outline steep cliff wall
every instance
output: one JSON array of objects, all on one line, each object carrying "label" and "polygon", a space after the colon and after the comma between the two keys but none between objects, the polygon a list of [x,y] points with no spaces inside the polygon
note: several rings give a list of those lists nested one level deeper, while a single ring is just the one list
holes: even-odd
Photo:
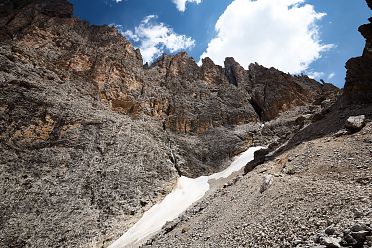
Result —
[{"label": "steep cliff wall", "polygon": [[7,4],[8,10],[0,13],[12,13],[10,18],[0,20],[7,25],[1,27],[0,56],[0,192],[0,247],[87,247],[104,242],[121,233],[141,213],[142,208],[153,204],[172,188],[171,184],[179,176],[170,158],[171,154],[167,135],[160,122],[136,120],[114,111],[99,102],[98,85],[110,73],[106,71],[123,61],[128,77],[134,76],[133,65],[143,67],[139,55],[113,28],[91,26],[72,17],[72,6],[65,1],[12,1]]},{"label": "steep cliff wall", "polygon": [[[344,89],[344,97],[343,99],[345,104],[367,104],[372,103],[372,22],[372,18],[369,19],[370,23],[369,24],[365,24],[359,27],[359,31],[363,36],[366,40],[366,44],[362,56],[350,59],[346,64],[347,73],[346,78],[346,83]],[[372,9],[372,0],[367,0],[368,6]]]},{"label": "steep cliff wall", "polygon": [[[154,203],[169,191],[178,174],[193,176],[210,173],[220,169],[224,162],[254,143],[259,133],[261,121],[273,120],[283,112],[298,107],[320,102],[338,90],[327,85],[321,84],[304,76],[294,76],[253,64],[246,70],[231,58],[226,59],[224,68],[216,65],[207,57],[200,68],[185,52],[172,56],[165,55],[148,67],[144,67],[140,52],[136,49],[111,26],[93,26],[72,16],[72,5],[65,0],[5,0],[0,5],[0,193],[0,247],[50,247],[67,246],[74,247],[100,245],[119,235],[140,215],[144,208]],[[288,135],[292,132],[290,125],[282,132]]]}]

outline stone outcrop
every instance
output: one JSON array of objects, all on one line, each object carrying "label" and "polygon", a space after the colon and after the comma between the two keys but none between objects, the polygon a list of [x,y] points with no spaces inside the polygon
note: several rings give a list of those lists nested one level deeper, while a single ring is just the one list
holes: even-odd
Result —
[{"label": "stone outcrop", "polygon": [[237,125],[262,120],[271,120],[283,112],[297,106],[311,103],[328,93],[325,86],[306,77],[293,77],[272,68],[268,69],[258,65],[251,65],[248,71],[243,69],[232,57],[225,60],[225,68],[216,65],[208,58],[204,59],[203,65],[199,67],[185,52],[174,56],[164,56],[147,68],[143,68],[141,54],[113,28],[90,26],[86,23],[71,17],[72,13],[71,5],[62,0],[49,2],[48,1],[28,1],[9,1],[4,4],[1,19],[3,39],[17,38],[16,45],[33,52],[28,58],[37,61],[43,61],[42,66],[50,68],[57,72],[62,73],[61,80],[77,77],[90,83],[92,90],[91,94],[96,96],[114,111],[137,117],[141,114],[152,116],[162,121],[165,129],[185,133],[203,133],[212,128],[227,125]]},{"label": "stone outcrop", "polygon": [[38,0],[34,1],[30,0],[4,0],[0,6],[0,25],[2,28],[0,32],[0,38],[12,38],[15,34],[31,24],[35,19],[42,17],[42,15],[50,17],[64,17],[68,18],[72,16],[73,8],[71,4],[63,0],[57,0],[49,2]]},{"label": "stone outcrop", "polygon": [[360,131],[365,125],[366,124],[365,115],[361,115],[359,116],[351,116],[346,120],[345,127],[351,131]]},{"label": "stone outcrop", "polygon": [[[369,24],[365,24],[359,27],[359,31],[363,36],[366,40],[366,44],[362,56],[350,59],[346,64],[347,73],[346,78],[346,83],[344,89],[344,96],[343,98],[344,104],[368,104],[372,103],[372,37],[372,18],[369,19],[370,23]],[[368,6],[372,9],[372,0],[367,0]]]},{"label": "stone outcrop", "polygon": [[[91,25],[72,16],[72,5],[66,0],[5,0],[0,3],[0,162],[0,198],[0,247],[81,247],[104,246],[127,229],[145,209],[156,202],[172,189],[172,184],[180,174],[192,177],[217,171],[232,157],[257,142],[261,121],[273,121],[264,131],[269,134],[280,127],[274,120],[284,112],[301,106],[308,110],[314,103],[320,108],[322,101],[337,93],[337,89],[302,76],[294,76],[253,64],[246,71],[232,58],[226,58],[224,67],[216,65],[207,57],[199,67],[185,52],[172,56],[164,55],[151,65],[144,66],[140,51],[136,49],[113,27]],[[301,127],[293,122],[289,127],[283,128],[283,136],[288,134],[292,124]]]},{"label": "stone outcrop", "polygon": [[327,98],[333,93],[337,92],[337,88],[330,84],[321,84],[314,80],[306,76],[293,76],[282,72],[273,68],[268,69],[257,64],[250,64],[248,72],[248,77],[250,78],[252,87],[251,97],[251,102],[260,116],[262,120],[267,121],[272,120],[280,115],[280,113],[290,110],[297,106],[302,106],[311,103],[321,102]]},{"label": "stone outcrop", "polygon": [[[118,236],[142,213],[143,209],[155,203],[172,189],[172,184],[179,176],[170,158],[169,136],[163,130],[161,123],[154,120],[133,119],[104,104],[109,101],[101,98],[100,92],[121,92],[121,89],[110,88],[110,81],[132,80],[135,88],[137,80],[133,71],[134,65],[142,69],[142,60],[130,44],[119,35],[115,29],[107,27],[95,27],[71,17],[72,7],[67,1],[10,1],[0,3],[1,12],[0,69],[0,216],[0,247],[86,247],[99,246]],[[10,13],[11,17],[7,17],[4,13]]]}]

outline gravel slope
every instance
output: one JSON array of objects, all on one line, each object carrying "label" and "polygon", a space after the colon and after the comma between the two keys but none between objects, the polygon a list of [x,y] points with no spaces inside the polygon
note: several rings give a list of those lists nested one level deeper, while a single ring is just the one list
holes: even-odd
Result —
[{"label": "gravel slope", "polygon": [[[163,232],[147,243],[147,247],[311,247],[337,247],[327,242],[337,240],[332,244],[337,245],[346,232],[357,224],[363,224],[367,235],[371,235],[372,205],[372,123],[368,123],[359,133],[335,137],[339,135],[331,135],[305,142],[281,154],[273,160],[259,166],[245,176],[241,176],[227,184],[212,195],[200,202],[181,217],[164,228]],[[264,179],[270,179],[272,184],[262,193]],[[324,230],[331,225],[334,230],[333,236],[325,235]],[[367,241],[364,247],[371,247],[372,243]]]}]

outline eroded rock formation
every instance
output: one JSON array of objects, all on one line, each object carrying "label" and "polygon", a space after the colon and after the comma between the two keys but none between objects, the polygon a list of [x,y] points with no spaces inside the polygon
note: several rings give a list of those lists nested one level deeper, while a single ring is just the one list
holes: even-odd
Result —
[{"label": "eroded rock formation", "polygon": [[[346,64],[347,73],[346,78],[346,83],[344,89],[344,97],[343,99],[345,104],[367,104],[372,103],[372,17],[369,19],[370,23],[359,26],[359,31],[363,36],[366,40],[366,44],[362,56],[350,59]],[[372,0],[367,0],[368,6],[372,9]]]},{"label": "eroded rock formation", "polygon": [[108,87],[110,80],[125,80],[116,75],[121,73],[137,83],[132,64],[142,68],[142,61],[138,59],[139,53],[112,28],[90,26],[86,23],[71,17],[73,7],[66,1],[9,1],[1,5],[0,78],[0,186],[1,191],[0,214],[0,247],[90,247],[94,244],[100,245],[118,235],[141,213],[143,207],[151,205],[172,189],[172,182],[179,176],[170,158],[169,136],[163,132],[162,124],[154,121],[135,120],[104,105],[105,99],[100,100],[100,87]]},{"label": "eroded rock formation", "polygon": [[273,121],[264,130],[270,137],[283,138],[303,127],[303,123],[298,124],[295,117],[284,124],[274,119],[284,112],[302,106],[307,111],[315,104],[319,104],[337,92],[336,88],[312,80],[305,76],[294,76],[253,64],[246,70],[231,58],[226,59],[224,68],[205,57],[201,68],[184,52],[174,56],[164,55],[150,66],[143,66],[141,54],[114,28],[106,26],[93,26],[72,16],[72,5],[66,0],[7,0],[0,3],[0,184],[1,191],[0,216],[0,247],[84,247],[106,245],[132,224],[145,208],[153,204],[170,190],[178,175],[197,176],[219,170],[227,160],[255,143],[260,135],[261,121]]}]

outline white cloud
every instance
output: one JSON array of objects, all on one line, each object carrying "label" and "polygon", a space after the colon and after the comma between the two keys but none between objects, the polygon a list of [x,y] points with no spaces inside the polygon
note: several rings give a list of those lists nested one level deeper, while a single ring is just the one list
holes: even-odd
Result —
[{"label": "white cloud", "polygon": [[327,79],[329,80],[333,79],[336,75],[335,73],[331,73],[329,74]]},{"label": "white cloud", "polygon": [[306,71],[305,74],[307,74],[309,78],[317,80],[321,80],[328,79],[325,81],[329,81],[336,76],[336,74],[332,72],[332,73],[327,74],[323,72],[319,72],[310,70],[311,71]]},{"label": "white cloud", "polygon": [[306,73],[309,78],[313,79],[318,80],[322,79],[325,75],[325,73],[324,72],[308,71]]},{"label": "white cloud", "polygon": [[269,67],[273,66],[285,72],[298,73],[305,71],[311,63],[321,57],[321,53],[333,47],[333,45],[322,44],[319,35],[317,23],[326,14],[315,12],[313,5],[305,4],[305,0],[234,0],[219,18],[215,26],[217,34],[209,43],[208,47],[201,57],[203,58],[208,56],[218,64],[223,65],[225,57],[233,57],[243,66],[247,68],[250,63],[257,62],[265,66]]},{"label": "white cloud", "polygon": [[199,4],[203,1],[201,0],[172,0],[173,3],[176,4],[177,9],[182,12],[184,12],[186,9],[186,3],[194,3]]},{"label": "white cloud", "polygon": [[189,49],[195,46],[195,41],[190,37],[184,35],[180,35],[174,32],[174,30],[163,23],[158,23],[154,20],[158,17],[154,15],[149,15],[142,20],[139,26],[135,27],[134,31],[128,30],[121,33],[125,36],[134,42],[135,46],[140,47],[141,52],[144,62],[152,62],[156,58],[168,51],[172,53],[182,50]]}]

